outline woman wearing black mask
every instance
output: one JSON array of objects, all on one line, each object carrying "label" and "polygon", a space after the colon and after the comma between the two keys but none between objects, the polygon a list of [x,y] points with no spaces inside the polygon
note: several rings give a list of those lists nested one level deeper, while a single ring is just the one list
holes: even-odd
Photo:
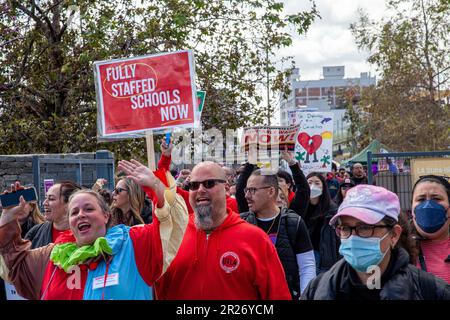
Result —
[{"label": "woman wearing black mask", "polygon": [[435,275],[450,283],[450,234],[449,230],[450,224],[450,183],[443,177],[431,175],[427,175],[420,178],[414,186],[413,191],[412,207],[413,215],[413,222],[419,236],[419,260],[418,267]]}]

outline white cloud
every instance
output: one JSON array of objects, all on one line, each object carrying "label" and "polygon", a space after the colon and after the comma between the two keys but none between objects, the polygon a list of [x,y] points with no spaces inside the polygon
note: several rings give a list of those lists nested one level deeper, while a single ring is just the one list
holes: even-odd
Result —
[{"label": "white cloud", "polygon": [[[363,8],[369,15],[373,19],[378,20],[387,15],[384,0],[315,0],[321,19],[317,19],[310,28],[306,35],[299,36],[295,35],[292,47],[284,50],[280,50],[279,55],[284,56],[293,56],[297,66],[300,70],[302,79],[318,79],[321,75],[323,65],[345,65],[346,71],[346,77],[358,77],[360,73],[368,71],[375,75],[375,68],[367,63],[368,52],[359,52],[349,28],[350,24],[358,20],[358,8]],[[284,0],[285,8],[285,14],[291,14],[299,11],[308,9],[310,5],[310,1],[288,0]]]}]

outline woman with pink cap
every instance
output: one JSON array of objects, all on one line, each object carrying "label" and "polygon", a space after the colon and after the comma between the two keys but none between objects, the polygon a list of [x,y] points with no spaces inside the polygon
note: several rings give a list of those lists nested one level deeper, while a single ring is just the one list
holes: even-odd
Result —
[{"label": "woman with pink cap", "polygon": [[384,188],[370,185],[358,185],[348,191],[336,215],[331,219],[330,224],[334,226],[337,234],[341,240],[339,252],[344,257],[334,265],[331,269],[312,280],[302,295],[302,300],[450,300],[450,286],[444,281],[413,266],[410,262],[410,257],[405,247],[411,239],[408,228],[401,226],[402,222],[399,218],[400,212],[400,204],[397,195]]}]

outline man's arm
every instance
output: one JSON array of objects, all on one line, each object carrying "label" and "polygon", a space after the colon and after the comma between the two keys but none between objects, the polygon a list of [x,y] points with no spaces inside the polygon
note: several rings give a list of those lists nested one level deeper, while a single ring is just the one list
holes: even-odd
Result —
[{"label": "man's arm", "polygon": [[171,153],[173,148],[173,144],[167,145],[165,141],[162,141],[160,146],[161,148],[162,154],[161,152],[161,157],[158,163],[158,168],[162,168],[167,170],[169,171],[170,170],[171,158]]},{"label": "man's arm", "polygon": [[246,163],[243,171],[239,176],[236,183],[236,196],[235,194],[236,200],[238,205],[239,213],[243,213],[249,211],[248,205],[247,201],[245,197],[244,188],[246,188],[248,178],[249,178],[255,167],[255,165],[254,164]]},{"label": "man's arm", "polygon": [[288,208],[294,211],[301,216],[304,217],[309,202],[310,194],[310,190],[309,185],[305,176],[298,163],[293,161],[289,166],[293,175],[294,182],[296,187],[295,196]]}]

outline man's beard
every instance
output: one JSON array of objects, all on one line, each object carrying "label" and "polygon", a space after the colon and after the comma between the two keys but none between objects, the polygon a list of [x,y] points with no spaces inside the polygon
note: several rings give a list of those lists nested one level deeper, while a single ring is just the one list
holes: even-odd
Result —
[{"label": "man's beard", "polygon": [[198,229],[204,230],[208,231],[213,229],[214,222],[213,215],[212,205],[210,204],[208,205],[202,205],[196,206],[193,208],[195,213],[195,217],[194,222]]}]

